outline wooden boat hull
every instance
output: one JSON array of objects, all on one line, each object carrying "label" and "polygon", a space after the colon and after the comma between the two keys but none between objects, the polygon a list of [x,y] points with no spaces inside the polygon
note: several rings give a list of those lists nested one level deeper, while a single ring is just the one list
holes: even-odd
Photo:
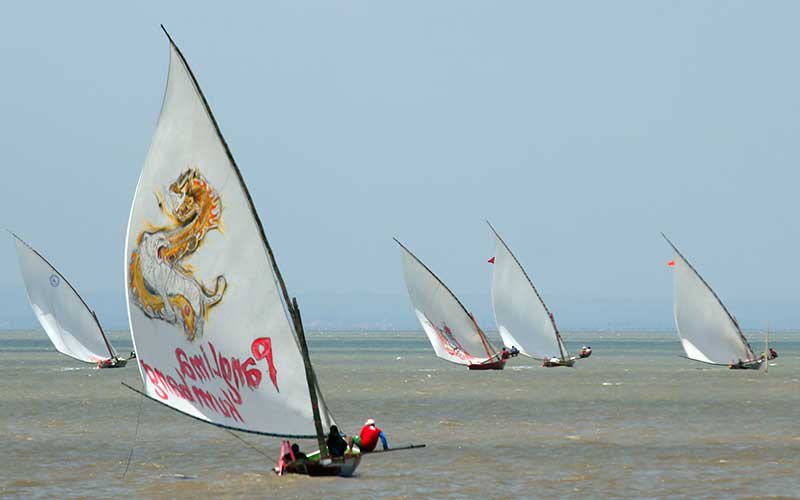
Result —
[{"label": "wooden boat hull", "polygon": [[360,463],[361,459],[361,454],[356,454],[343,457],[331,457],[321,460],[312,459],[295,462],[291,462],[284,467],[284,473],[307,475],[313,477],[335,476],[342,477],[348,477],[352,476]]},{"label": "wooden boat hull", "polygon": [[503,370],[507,360],[502,359],[491,362],[487,362],[480,364],[472,364],[468,365],[468,370]]},{"label": "wooden boat hull", "polygon": [[763,358],[759,359],[741,363],[742,364],[732,364],[728,366],[729,369],[736,370],[758,370],[762,368],[765,364]]},{"label": "wooden boat hull", "polygon": [[113,364],[108,364],[103,361],[98,362],[97,365],[100,369],[122,368],[126,366],[128,360],[126,359],[117,359],[117,362]]},{"label": "wooden boat hull", "polygon": [[549,360],[544,360],[542,364],[543,367],[560,367],[564,366],[569,367],[573,367],[575,363],[576,359],[573,357],[566,359],[561,359],[560,358],[558,362],[554,362]]}]

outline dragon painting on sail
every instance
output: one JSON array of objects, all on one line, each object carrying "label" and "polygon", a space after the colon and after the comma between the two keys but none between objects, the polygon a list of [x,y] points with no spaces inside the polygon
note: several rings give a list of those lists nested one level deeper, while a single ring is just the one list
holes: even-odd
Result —
[{"label": "dragon painting on sail", "polygon": [[172,203],[167,203],[162,193],[156,192],[159,207],[170,223],[164,226],[157,226],[147,223],[147,228],[138,234],[136,248],[132,253],[129,264],[131,298],[134,303],[150,318],[182,326],[187,339],[192,341],[201,336],[210,310],[222,301],[227,285],[224,275],[217,276],[213,288],[208,287],[195,277],[193,267],[184,261],[200,249],[206,234],[213,230],[222,231],[222,204],[220,196],[196,168],[189,168],[170,184],[168,191]]}]

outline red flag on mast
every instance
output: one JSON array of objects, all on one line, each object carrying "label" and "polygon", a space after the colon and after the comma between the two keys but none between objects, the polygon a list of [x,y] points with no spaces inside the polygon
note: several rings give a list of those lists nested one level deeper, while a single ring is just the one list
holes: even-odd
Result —
[{"label": "red flag on mast", "polygon": [[674,267],[675,265],[675,261],[673,260],[671,260],[667,262],[667,265],[670,267]]},{"label": "red flag on mast", "polygon": [[488,263],[493,264],[495,263],[495,257],[490,257],[492,258],[488,259]]}]

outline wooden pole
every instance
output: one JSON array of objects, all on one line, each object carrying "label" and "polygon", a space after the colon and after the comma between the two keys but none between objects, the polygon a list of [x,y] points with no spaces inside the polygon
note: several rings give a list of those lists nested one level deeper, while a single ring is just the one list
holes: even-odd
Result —
[{"label": "wooden pole", "polygon": [[313,368],[311,364],[300,313],[296,298],[293,298],[292,303],[291,312],[301,349],[309,392],[311,403],[313,417],[321,459],[329,456],[328,452],[320,414]]},{"label": "wooden pole", "polygon": [[765,374],[768,373],[769,361],[770,356],[769,349],[769,340],[770,324],[768,320],[768,323],[765,338]]}]

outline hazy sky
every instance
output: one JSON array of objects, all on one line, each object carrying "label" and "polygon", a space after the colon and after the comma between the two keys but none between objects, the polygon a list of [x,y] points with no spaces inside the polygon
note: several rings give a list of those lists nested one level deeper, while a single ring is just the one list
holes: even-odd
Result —
[{"label": "hazy sky", "polygon": [[[0,224],[17,232],[49,258],[89,299],[104,303],[108,315],[123,317],[123,248],[130,203],[158,115],[167,72],[168,44],[158,25],[165,24],[195,72],[247,182],[292,294],[348,297],[339,310],[357,323],[365,305],[358,298],[373,294],[403,298],[395,315],[414,320],[405,296],[395,235],[478,310],[488,311],[493,238],[483,220],[491,219],[557,313],[570,325],[611,327],[607,307],[619,318],[653,302],[668,304],[652,317],[634,321],[634,326],[671,325],[670,250],[658,233],[665,231],[747,326],[760,327],[769,319],[782,328],[800,328],[798,189],[800,157],[800,68],[798,62],[800,2],[505,2],[389,1],[266,2],[235,8],[228,2],[15,2],[5,5],[0,21],[0,151],[4,180],[0,186]],[[34,320],[24,296],[11,237],[0,245],[0,291],[8,327],[13,316]]]}]

